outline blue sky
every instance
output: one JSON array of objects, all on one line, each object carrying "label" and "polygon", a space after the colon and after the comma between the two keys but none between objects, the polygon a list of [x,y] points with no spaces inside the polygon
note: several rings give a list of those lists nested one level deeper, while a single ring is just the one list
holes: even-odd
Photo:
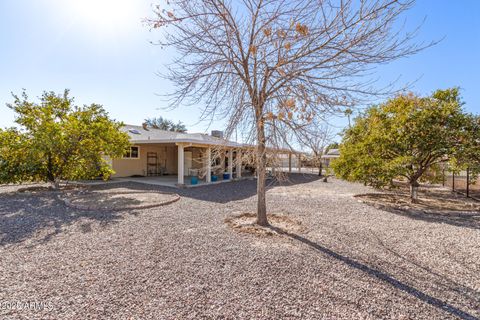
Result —
[{"label": "blue sky", "polygon": [[[221,121],[208,128],[209,123],[198,123],[201,106],[176,109],[169,112],[157,109],[167,105],[159,95],[172,89],[170,85],[156,75],[172,54],[148,42],[159,38],[159,34],[142,25],[141,19],[151,14],[151,0],[120,0],[117,9],[111,11],[106,5],[113,0],[0,0],[0,127],[13,126],[14,115],[4,104],[12,101],[10,92],[20,93],[23,87],[32,98],[40,95],[43,90],[62,92],[65,87],[70,89],[78,104],[98,103],[103,104],[113,118],[132,124],[139,124],[147,117],[162,115],[175,121],[182,120],[192,132],[200,132],[221,128]],[[381,83],[400,78],[399,84],[415,81],[413,91],[420,94],[427,94],[438,88],[460,86],[467,111],[480,113],[480,18],[480,0],[451,1],[447,0],[418,0],[417,4],[407,15],[407,26],[414,27],[426,19],[420,33],[419,40],[436,40],[446,37],[441,43],[414,56],[380,68],[377,73]],[[339,128],[346,124],[345,119],[337,119],[334,124]]]}]

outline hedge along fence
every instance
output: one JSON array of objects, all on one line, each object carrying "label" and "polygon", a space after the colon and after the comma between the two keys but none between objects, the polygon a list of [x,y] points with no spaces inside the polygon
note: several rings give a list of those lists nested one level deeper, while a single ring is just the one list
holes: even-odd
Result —
[{"label": "hedge along fence", "polygon": [[467,168],[466,170],[456,173],[446,170],[443,171],[443,185],[449,187],[454,191],[465,195],[476,200],[480,201],[480,177],[475,180],[475,177],[473,177],[471,168]]}]

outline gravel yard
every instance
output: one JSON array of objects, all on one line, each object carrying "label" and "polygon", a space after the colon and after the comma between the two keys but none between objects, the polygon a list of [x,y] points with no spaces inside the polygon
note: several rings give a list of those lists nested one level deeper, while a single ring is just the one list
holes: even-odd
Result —
[{"label": "gravel yard", "polygon": [[[133,190],[156,190],[179,193],[180,201],[162,207],[125,211],[83,211],[67,207],[51,193],[12,193],[14,187],[0,187],[0,318],[63,319],[324,319],[443,319],[447,318],[480,319],[480,230],[477,224],[458,224],[453,220],[415,217],[380,210],[359,201],[352,196],[359,193],[372,192],[370,188],[333,179],[325,184],[315,176],[296,174],[290,183],[270,187],[267,198],[270,212],[288,217],[302,224],[301,231],[269,236],[258,236],[234,231],[224,222],[226,218],[255,210],[255,181],[242,181],[182,190],[132,183],[98,186],[97,189],[126,188]],[[44,308],[33,308],[32,303],[45,304]]]}]

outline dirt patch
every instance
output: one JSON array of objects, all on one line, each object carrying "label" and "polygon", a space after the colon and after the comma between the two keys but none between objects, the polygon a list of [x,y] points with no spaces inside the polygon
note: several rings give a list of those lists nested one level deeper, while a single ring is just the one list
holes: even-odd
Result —
[{"label": "dirt patch", "polygon": [[303,231],[304,229],[300,222],[292,219],[286,215],[274,214],[268,214],[268,218],[270,225],[269,227],[263,227],[256,224],[256,213],[243,213],[238,215],[232,216],[225,219],[226,224],[235,231],[243,233],[250,233],[260,237],[265,236],[281,235],[287,233],[293,233]]},{"label": "dirt patch", "polygon": [[117,211],[137,209],[144,209],[168,205],[179,200],[180,196],[175,193],[171,193],[156,191],[148,191],[144,190],[140,191],[129,190],[127,189],[120,188],[116,189],[67,193],[59,197],[67,206],[81,210],[96,210]]}]

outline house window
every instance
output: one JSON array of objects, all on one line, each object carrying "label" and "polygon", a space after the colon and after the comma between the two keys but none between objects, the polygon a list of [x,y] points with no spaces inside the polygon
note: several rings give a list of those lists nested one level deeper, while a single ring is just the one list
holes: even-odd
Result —
[{"label": "house window", "polygon": [[138,159],[139,157],[139,147],[137,146],[132,146],[128,149],[127,149],[125,154],[123,158],[132,159]]}]

